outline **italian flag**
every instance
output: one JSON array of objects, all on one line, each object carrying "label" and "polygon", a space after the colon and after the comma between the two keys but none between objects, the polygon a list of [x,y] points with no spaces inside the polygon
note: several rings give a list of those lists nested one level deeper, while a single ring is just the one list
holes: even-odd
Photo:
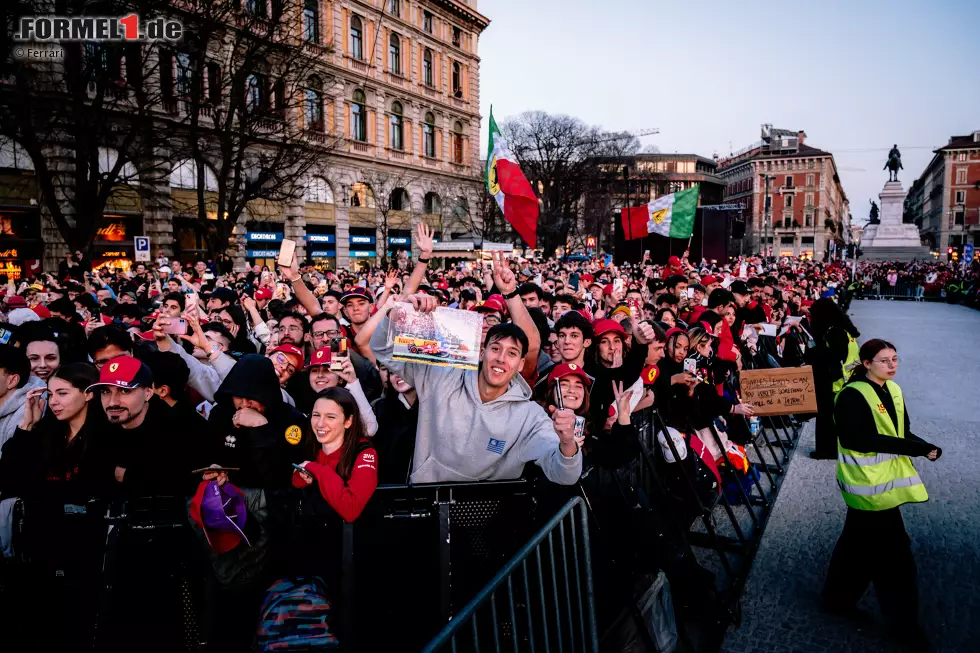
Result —
[{"label": "italian flag", "polygon": [[536,247],[536,232],[539,209],[538,199],[509,149],[506,140],[499,130],[493,116],[491,107],[489,122],[489,141],[486,168],[486,182],[489,193],[494,197],[506,220],[531,248]]},{"label": "italian flag", "polygon": [[625,208],[621,211],[625,238],[630,239],[642,238],[650,233],[672,238],[685,239],[691,238],[699,196],[699,186],[696,185],[689,189],[660,197],[644,206]]}]

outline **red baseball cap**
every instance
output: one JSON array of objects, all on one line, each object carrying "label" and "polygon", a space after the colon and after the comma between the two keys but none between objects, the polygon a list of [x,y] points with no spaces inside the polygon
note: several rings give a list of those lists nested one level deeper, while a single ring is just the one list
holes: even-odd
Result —
[{"label": "red baseball cap", "polygon": [[269,351],[268,354],[278,353],[280,352],[285,354],[294,356],[298,358],[301,366],[304,359],[304,355],[301,349],[300,349],[294,345],[286,343],[278,346]]},{"label": "red baseball cap", "polygon": [[551,383],[561,378],[574,375],[579,377],[586,386],[590,386],[593,380],[585,371],[583,367],[573,363],[562,363],[553,368],[548,377],[548,382]]},{"label": "red baseball cap", "polygon": [[672,267],[681,267],[681,261],[679,257],[675,255],[668,258],[668,265]]},{"label": "red baseball cap", "polygon": [[44,319],[50,318],[51,316],[50,310],[45,306],[39,305],[32,308],[32,310],[41,318]]},{"label": "red baseball cap", "polygon": [[674,327],[669,329],[666,333],[666,338],[670,338],[673,334],[681,334],[688,335],[685,329],[678,327]]},{"label": "red baseball cap", "polygon": [[331,347],[321,347],[315,351],[311,357],[309,362],[305,369],[326,365],[330,363],[332,358]]},{"label": "red baseball cap", "polygon": [[272,290],[269,288],[261,288],[256,290],[254,294],[254,300],[268,300],[272,298],[273,294]]},{"label": "red baseball cap", "polygon": [[346,292],[341,296],[340,303],[344,304],[351,299],[356,298],[361,298],[371,303],[375,302],[370,292],[364,288],[359,287],[353,287],[353,288]]},{"label": "red baseball cap", "polygon": [[87,387],[86,392],[92,391],[95,387],[109,385],[128,389],[152,386],[153,380],[151,369],[136,358],[124,355],[112,359],[104,364],[101,368],[99,382]]},{"label": "red baseball cap", "polygon": [[11,310],[17,308],[27,308],[27,303],[24,297],[19,295],[13,295],[9,297],[6,297],[5,301],[7,308]]},{"label": "red baseball cap", "polygon": [[507,315],[507,308],[502,296],[495,294],[490,296],[484,301],[476,305],[470,309],[480,312],[498,312],[503,316]]},{"label": "red baseball cap", "polygon": [[721,283],[721,279],[712,275],[707,275],[702,278],[700,284],[706,287],[712,284]]},{"label": "red baseball cap", "polygon": [[620,323],[615,320],[609,319],[602,319],[595,322],[593,326],[594,332],[594,337],[597,341],[604,334],[612,332],[617,333],[621,338],[625,339],[626,333]]},{"label": "red baseball cap", "polygon": [[613,284],[609,283],[609,284],[605,285],[603,289],[603,294],[606,295],[612,295],[614,292],[614,288]]},{"label": "red baseball cap", "polygon": [[585,282],[590,283],[594,281],[594,279],[593,275],[589,274],[584,274],[582,275],[581,275],[580,279]]}]

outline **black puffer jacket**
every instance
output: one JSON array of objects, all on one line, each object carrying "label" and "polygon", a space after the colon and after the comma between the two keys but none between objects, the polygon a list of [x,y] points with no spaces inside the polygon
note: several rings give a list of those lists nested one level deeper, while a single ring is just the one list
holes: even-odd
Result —
[{"label": "black puffer jacket", "polygon": [[[210,413],[211,438],[210,464],[215,463],[241,469],[230,474],[230,480],[238,486],[271,489],[291,487],[292,464],[314,459],[316,447],[309,420],[299,410],[283,401],[276,373],[270,359],[253,354],[244,356],[236,363],[215,394],[217,404]],[[260,403],[267,424],[257,427],[236,427],[231,420],[236,411],[234,397]]]}]

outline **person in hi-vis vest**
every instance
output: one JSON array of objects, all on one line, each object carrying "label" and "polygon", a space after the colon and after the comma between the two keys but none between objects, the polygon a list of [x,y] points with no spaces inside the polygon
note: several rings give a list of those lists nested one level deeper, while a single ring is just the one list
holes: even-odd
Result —
[{"label": "person in hi-vis vest", "polygon": [[900,510],[901,504],[923,502],[928,499],[928,493],[910,458],[921,455],[934,462],[942,454],[941,449],[913,435],[901,389],[893,380],[900,360],[893,344],[873,338],[862,345],[859,354],[861,362],[837,396],[834,413],[838,436],[837,482],[847,507],[845,524],[832,556],[823,592],[824,609],[833,613],[853,615],[857,603],[870,583],[874,585],[880,607],[894,635],[915,650],[929,650],[928,640],[919,628],[916,567]]}]

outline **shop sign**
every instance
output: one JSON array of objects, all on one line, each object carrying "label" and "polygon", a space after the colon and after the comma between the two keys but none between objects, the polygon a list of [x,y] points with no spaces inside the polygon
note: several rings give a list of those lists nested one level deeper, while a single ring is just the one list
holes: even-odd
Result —
[{"label": "shop sign", "polygon": [[312,250],[310,254],[311,258],[315,259],[324,258],[335,258],[336,254],[336,250]]},{"label": "shop sign", "polygon": [[103,258],[114,258],[129,259],[130,257],[129,253],[125,251],[107,251],[99,253],[99,256]]},{"label": "shop sign", "polygon": [[249,242],[281,242],[283,238],[283,232],[246,232],[246,240]]},{"label": "shop sign", "polygon": [[0,259],[14,259],[19,258],[18,253],[18,249],[9,249],[0,251]]},{"label": "shop sign", "polygon": [[309,243],[331,244],[335,243],[335,235],[331,234],[307,234],[306,239],[308,244]]},{"label": "shop sign", "polygon": [[390,245],[410,245],[410,237],[389,237],[388,241]]},{"label": "shop sign", "polygon": [[350,257],[355,258],[369,258],[376,257],[377,253],[372,250],[350,250]]},{"label": "shop sign", "polygon": [[277,258],[279,254],[279,249],[250,249],[246,251],[247,258]]},{"label": "shop sign", "polygon": [[126,240],[126,224],[122,222],[111,222],[97,230],[96,237],[98,240],[114,242]]},{"label": "shop sign", "polygon": [[375,244],[375,236],[363,236],[351,235],[349,240],[350,244],[355,245],[371,245]]}]

